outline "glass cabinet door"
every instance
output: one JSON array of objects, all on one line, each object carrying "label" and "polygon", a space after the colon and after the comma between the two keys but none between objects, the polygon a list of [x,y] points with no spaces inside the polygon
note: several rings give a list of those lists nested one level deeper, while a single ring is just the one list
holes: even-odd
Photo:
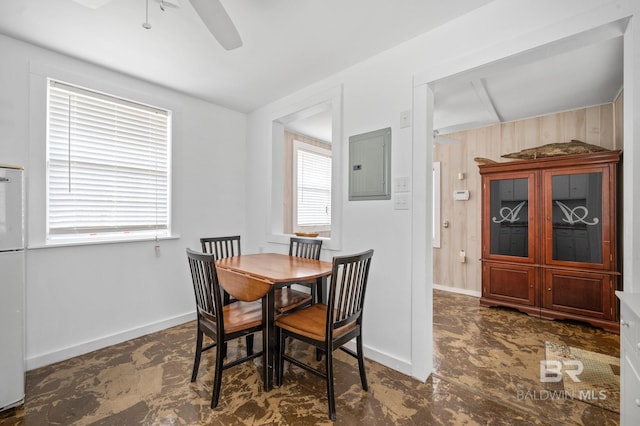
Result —
[{"label": "glass cabinet door", "polygon": [[584,173],[556,174],[551,176],[551,197],[547,197],[547,212],[551,211],[551,221],[547,225],[547,233],[551,229],[551,260],[562,262],[576,262],[596,264],[603,264],[603,171],[594,171]]},{"label": "glass cabinet door", "polygon": [[488,181],[490,193],[488,218],[490,234],[489,254],[511,256],[527,258],[530,256],[529,249],[529,210],[530,206],[529,191],[530,177],[518,177],[516,178],[492,180]]}]

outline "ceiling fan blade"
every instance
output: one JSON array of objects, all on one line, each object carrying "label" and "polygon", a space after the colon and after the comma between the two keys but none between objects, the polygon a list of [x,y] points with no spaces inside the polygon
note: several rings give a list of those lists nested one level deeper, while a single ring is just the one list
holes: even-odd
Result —
[{"label": "ceiling fan blade", "polygon": [[231,50],[242,46],[242,41],[238,32],[235,26],[219,0],[190,0],[194,8],[211,33],[225,50]]}]

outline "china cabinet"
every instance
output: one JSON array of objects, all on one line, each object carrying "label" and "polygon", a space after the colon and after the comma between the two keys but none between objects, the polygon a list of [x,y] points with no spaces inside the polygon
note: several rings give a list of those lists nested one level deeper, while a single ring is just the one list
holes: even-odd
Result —
[{"label": "china cabinet", "polygon": [[539,159],[479,165],[482,181],[482,306],[507,306],[545,319],[567,319],[583,321],[613,332],[619,332],[618,313],[615,292],[621,282],[617,254],[617,174],[621,155],[619,151],[606,151],[597,153],[569,155]]}]

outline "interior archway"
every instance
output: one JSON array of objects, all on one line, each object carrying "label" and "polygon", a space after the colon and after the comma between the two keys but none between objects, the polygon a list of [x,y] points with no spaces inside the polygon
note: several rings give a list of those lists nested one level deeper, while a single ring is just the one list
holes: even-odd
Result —
[{"label": "interior archway", "polygon": [[[414,238],[412,256],[412,264],[426,264],[426,271],[414,266],[412,277],[412,289],[420,298],[418,303],[414,302],[412,317],[413,331],[412,336],[412,362],[416,378],[427,377],[431,373],[433,352],[431,348],[433,316],[432,306],[433,268],[433,251],[430,245],[432,232],[431,197],[421,197],[420,192],[426,193],[431,187],[431,175],[424,172],[432,162],[432,151],[434,140],[434,116],[436,109],[434,90],[436,84],[459,78],[465,73],[482,71],[489,72],[495,67],[507,69],[553,53],[567,51],[582,46],[617,37],[624,40],[624,86],[633,88],[633,78],[637,79],[638,68],[634,62],[632,45],[638,45],[639,33],[633,31],[633,16],[626,16],[622,13],[615,21],[606,21],[607,17],[600,18],[605,22],[587,24],[572,34],[554,38],[542,32],[533,36],[529,34],[521,39],[522,50],[505,56],[498,60],[474,63],[462,59],[456,63],[467,65],[458,67],[454,65],[426,71],[414,77],[414,138],[413,142],[414,156],[413,180],[416,194],[413,203],[415,209],[412,223]],[[624,140],[625,160],[638,165],[638,151],[633,149],[634,131],[640,124],[633,113],[636,93],[632,91],[624,99]],[[624,238],[624,277],[633,276],[631,260],[639,250],[633,248],[640,243],[640,237],[637,227],[630,230],[626,226]],[[632,184],[625,184],[624,192],[626,201],[622,207],[625,225],[634,217],[633,212],[638,210],[632,194],[634,167],[625,167],[623,180]],[[495,58],[500,50],[500,46],[492,46],[482,56],[475,52],[472,57]],[[428,317],[426,331],[418,331],[418,324],[423,325],[424,317]],[[625,290],[633,289],[633,284],[625,278]]]}]

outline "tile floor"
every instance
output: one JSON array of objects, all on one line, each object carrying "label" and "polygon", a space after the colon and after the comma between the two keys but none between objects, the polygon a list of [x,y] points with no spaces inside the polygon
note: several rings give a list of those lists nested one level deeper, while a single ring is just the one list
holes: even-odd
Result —
[{"label": "tile floor", "polygon": [[[425,384],[371,361],[367,363],[369,392],[361,391],[356,361],[339,351],[335,352],[337,425],[512,425],[517,424],[540,425],[618,425],[619,414],[581,401],[564,398],[535,398],[536,391],[544,389],[539,379],[539,362],[544,359],[544,347],[547,340],[619,357],[619,336],[578,323],[540,320],[511,310],[479,307],[477,298],[434,290],[434,373]],[[28,372],[26,404],[22,407],[0,414],[0,425],[195,425],[199,424],[240,425],[272,424],[285,425],[307,425],[330,424],[326,411],[325,385],[322,380],[286,363],[284,385],[268,393],[263,392],[260,376],[261,361],[257,360],[225,371],[220,404],[216,410],[209,409],[214,353],[204,355],[197,382],[190,383],[195,332],[195,323],[188,323],[176,327]],[[244,349],[241,341],[230,349],[230,356]],[[312,350],[294,344],[292,349],[307,352],[312,359]]]}]

